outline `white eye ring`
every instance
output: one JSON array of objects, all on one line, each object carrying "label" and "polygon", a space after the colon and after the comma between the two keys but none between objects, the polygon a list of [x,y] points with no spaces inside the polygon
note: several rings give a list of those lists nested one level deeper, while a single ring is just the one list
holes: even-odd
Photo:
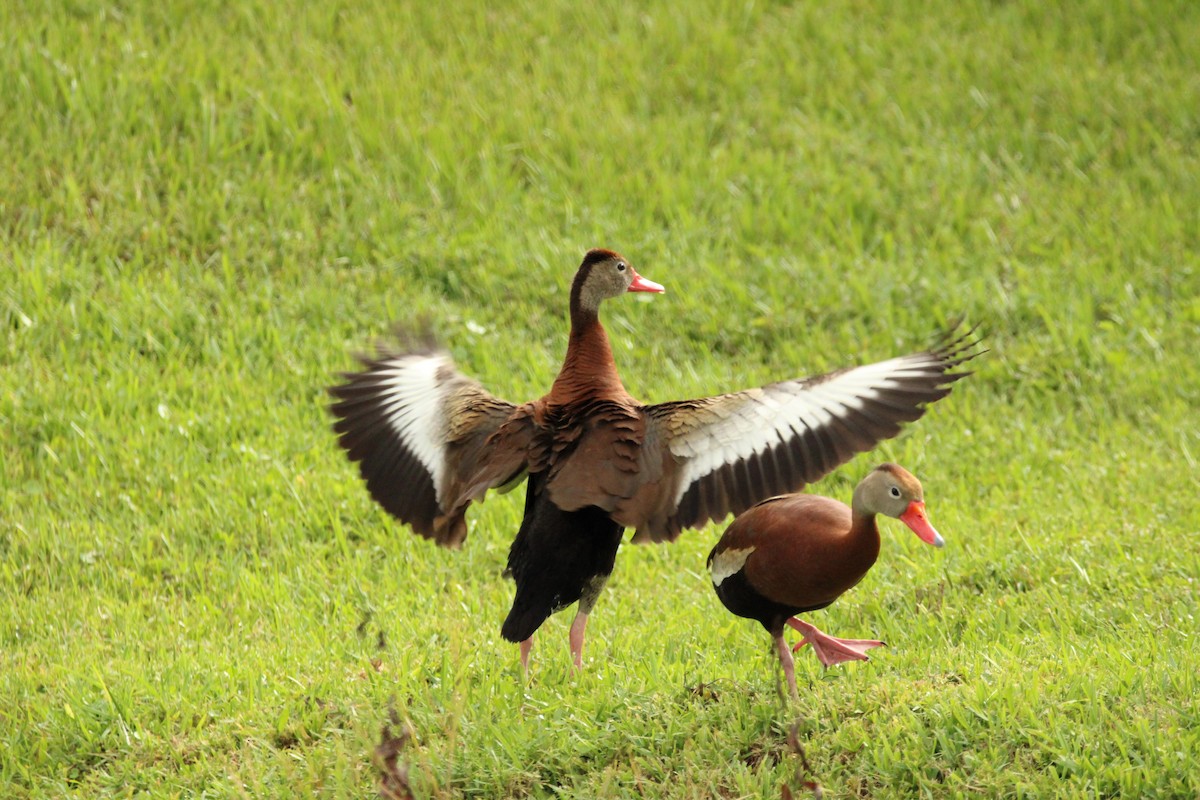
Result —
[{"label": "white eye ring", "polygon": [[622,272],[626,270],[626,264],[622,262],[618,262],[617,267],[618,271],[622,271]]},{"label": "white eye ring", "polygon": [[901,492],[897,486],[891,486],[890,493],[893,498],[900,498]]}]

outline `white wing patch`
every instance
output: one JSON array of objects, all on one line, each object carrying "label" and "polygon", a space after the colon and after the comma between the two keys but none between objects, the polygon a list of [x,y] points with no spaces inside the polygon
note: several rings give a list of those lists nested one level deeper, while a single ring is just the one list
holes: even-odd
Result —
[{"label": "white wing patch", "polygon": [[754,545],[746,548],[723,550],[715,555],[710,567],[711,578],[714,586],[720,586],[724,580],[740,571],[749,557],[755,550]]},{"label": "white wing patch", "polygon": [[865,401],[878,399],[884,391],[904,388],[901,380],[939,375],[943,367],[937,356],[929,353],[921,353],[853,368],[823,382],[807,385],[802,381],[790,381],[744,392],[745,399],[740,405],[717,411],[722,419],[695,428],[672,439],[669,446],[672,454],[683,461],[680,479],[673,502],[677,505],[695,481],[726,465],[741,461],[804,432],[826,426],[846,409],[861,410]]},{"label": "white wing patch", "polygon": [[444,480],[441,469],[445,459],[445,432],[446,426],[443,398],[443,386],[438,379],[439,370],[450,365],[449,359],[442,354],[431,356],[405,356],[389,359],[378,371],[381,381],[380,407],[388,425],[420,462],[432,480],[439,504],[443,503],[443,488]]}]

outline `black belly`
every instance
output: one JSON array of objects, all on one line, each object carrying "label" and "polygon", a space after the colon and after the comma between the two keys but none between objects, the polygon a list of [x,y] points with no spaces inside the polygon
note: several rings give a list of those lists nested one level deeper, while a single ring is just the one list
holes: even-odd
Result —
[{"label": "black belly", "polygon": [[714,589],[718,597],[728,610],[738,616],[759,621],[772,635],[780,635],[786,620],[794,615],[827,607],[831,603],[825,603],[804,607],[781,604],[770,599],[759,593],[748,581],[744,570],[740,570],[723,580],[719,586],[714,584]]},{"label": "black belly", "polygon": [[531,475],[527,487],[525,517],[509,552],[507,572],[517,584],[512,608],[502,626],[501,635],[508,641],[519,642],[529,638],[550,615],[583,599],[590,609],[612,570],[624,531],[603,509],[593,507],[567,512],[554,505],[542,490],[542,476]]}]

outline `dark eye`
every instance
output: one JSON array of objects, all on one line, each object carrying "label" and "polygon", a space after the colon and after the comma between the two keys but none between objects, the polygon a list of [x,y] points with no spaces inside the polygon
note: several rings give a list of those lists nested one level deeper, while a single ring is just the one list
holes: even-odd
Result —
[{"label": "dark eye", "polygon": [[893,498],[901,498],[901,492],[897,486],[891,486],[890,493]]},{"label": "dark eye", "polygon": [[622,272],[626,270],[626,264],[622,262],[618,262],[617,267],[618,271]]}]

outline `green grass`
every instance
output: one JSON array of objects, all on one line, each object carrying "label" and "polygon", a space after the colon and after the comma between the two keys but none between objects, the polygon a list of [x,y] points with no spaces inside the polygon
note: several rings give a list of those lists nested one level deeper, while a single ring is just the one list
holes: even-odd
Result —
[{"label": "green grass", "polygon": [[[417,796],[774,797],[797,766],[785,743],[792,722],[829,797],[1195,797],[1200,790],[1197,622],[1200,572],[1200,357],[1200,6],[1193,3],[706,3],[203,3],[0,3],[0,795],[7,797],[368,797],[377,785],[371,754],[391,703],[412,722],[417,741],[404,752]],[[509,400],[531,399],[549,387],[564,348],[566,288],[582,252],[593,245],[618,248],[669,294],[608,304],[605,317],[628,388],[648,402],[703,395],[910,351],[958,314],[983,323],[990,351],[974,375],[905,435],[839,470],[814,488],[845,499],[862,472],[887,457],[918,473],[948,547],[936,553],[890,525],[880,563],[859,587],[813,621],[836,634],[887,639],[871,661],[822,672],[812,657],[800,658],[801,704],[781,705],[765,632],[720,608],[702,567],[719,528],[689,533],[670,547],[626,547],[590,627],[587,671],[571,675],[562,614],[539,634],[528,686],[498,629],[512,594],[499,574],[520,516],[520,493],[473,508],[467,548],[446,553],[411,535],[374,506],[331,435],[323,387],[394,320],[427,314],[463,369]]]}]

